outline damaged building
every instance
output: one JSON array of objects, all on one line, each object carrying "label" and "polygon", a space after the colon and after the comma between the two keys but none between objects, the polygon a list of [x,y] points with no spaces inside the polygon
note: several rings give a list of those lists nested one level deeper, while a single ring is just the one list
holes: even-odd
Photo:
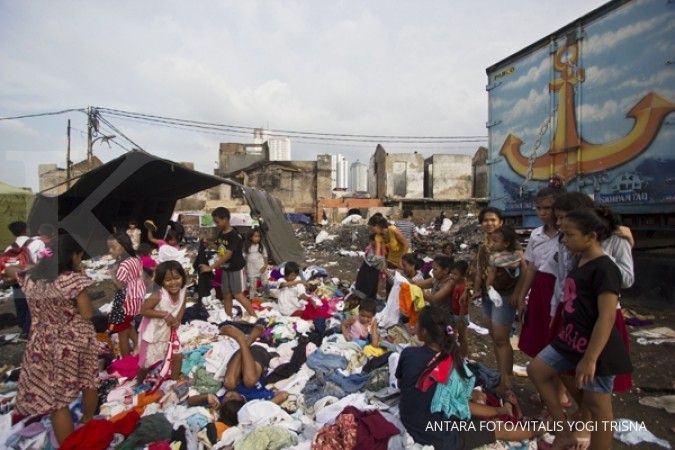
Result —
[{"label": "damaged building", "polygon": [[389,198],[424,198],[425,163],[423,156],[416,152],[412,153],[390,154],[379,144],[370,160],[370,177],[369,184],[371,197],[382,199]]},{"label": "damaged building", "polygon": [[464,200],[472,197],[472,179],[471,181],[472,159],[470,155],[463,155],[436,154],[425,160],[425,198],[429,198],[443,200]]}]

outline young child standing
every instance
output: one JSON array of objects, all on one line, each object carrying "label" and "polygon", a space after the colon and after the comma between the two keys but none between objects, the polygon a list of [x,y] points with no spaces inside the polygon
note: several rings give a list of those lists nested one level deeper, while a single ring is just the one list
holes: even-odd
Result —
[{"label": "young child standing", "polygon": [[138,250],[141,243],[141,232],[139,228],[138,229],[138,224],[136,220],[130,220],[128,224],[128,228],[126,232],[130,238],[132,243],[133,250]]},{"label": "young child standing", "polygon": [[51,255],[45,257],[29,271],[17,274],[16,279],[25,292],[30,310],[37,325],[32,331],[24,354],[16,401],[16,412],[22,415],[34,415],[51,414],[51,421],[57,441],[61,444],[75,428],[68,406],[82,394],[83,415],[81,422],[86,422],[93,417],[97,404],[98,349],[94,327],[90,320],[93,315],[93,307],[85,289],[93,282],[79,271],[84,252],[74,239],[67,235],[61,235],[50,244]]},{"label": "young child standing", "polygon": [[244,270],[246,262],[243,256],[243,243],[240,234],[230,224],[230,211],[224,207],[218,207],[211,213],[216,224],[221,230],[217,238],[217,260],[212,264],[200,264],[200,272],[211,272],[218,268],[223,268],[221,288],[225,313],[232,318],[233,299],[237,300],[243,307],[249,316],[247,320],[252,323],[257,322],[257,316],[251,305],[250,300],[245,297],[243,293],[245,285]]},{"label": "young child standing", "polygon": [[141,261],[136,255],[129,237],[126,233],[117,233],[108,238],[108,246],[110,254],[118,261],[118,267],[112,271],[113,281],[118,288],[125,291],[123,303],[124,319],[121,323],[114,324],[111,331],[119,333],[119,343],[121,356],[127,356],[130,352],[129,339],[137,348],[138,336],[133,325],[133,318],[139,314],[146,292],[143,267]]},{"label": "young child standing", "polygon": [[501,377],[500,385],[498,391],[500,395],[509,394],[513,372],[513,349],[510,343],[509,337],[516,314],[516,300],[512,294],[525,267],[525,263],[522,252],[518,247],[517,235],[512,228],[504,225],[492,233],[492,252],[489,256],[486,284],[489,292],[493,294],[483,299],[482,305],[484,317],[490,321],[490,334],[493,340],[494,349]]},{"label": "young child standing", "polygon": [[[139,384],[143,382],[150,368],[167,357],[169,346],[179,348],[178,338],[175,332],[180,324],[185,308],[185,299],[187,276],[182,266],[177,261],[166,261],[158,265],[155,271],[154,281],[158,289],[143,304],[141,311],[143,317],[139,329],[139,369],[137,380]],[[170,360],[171,378],[177,380],[180,374],[182,358],[180,353],[174,353]]]},{"label": "young child standing", "polygon": [[[615,327],[616,311],[621,285],[621,275],[619,269],[603,251],[602,242],[611,234],[610,225],[591,208],[583,208],[568,213],[562,223],[563,240],[570,252],[579,255],[580,259],[565,280],[562,327],[552,343],[543,349],[528,367],[528,373],[548,408],[553,420],[565,420],[565,414],[555,387],[555,380],[560,375],[568,391],[580,406],[580,410],[588,416],[580,419],[596,421],[590,440],[590,449],[611,448],[612,436],[611,428],[602,426],[613,419],[612,406],[612,389],[615,375],[632,372],[632,366],[625,346]],[[580,443],[569,428],[556,435],[555,448],[566,448]],[[562,374],[575,369],[574,378]]]},{"label": "young child standing", "polygon": [[267,269],[267,265],[268,256],[267,251],[262,241],[262,232],[258,227],[250,231],[244,248],[244,252],[246,260],[246,270],[248,279],[249,291],[249,297],[252,298],[259,295],[258,290],[258,283],[265,285],[267,280],[264,275]]}]

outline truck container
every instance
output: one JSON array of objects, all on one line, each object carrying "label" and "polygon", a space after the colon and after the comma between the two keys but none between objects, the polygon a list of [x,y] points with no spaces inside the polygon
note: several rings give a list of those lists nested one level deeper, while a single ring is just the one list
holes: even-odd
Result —
[{"label": "truck container", "polygon": [[675,230],[675,82],[675,2],[664,0],[624,0],[610,2],[488,68],[488,127],[489,143],[487,162],[490,204],[503,210],[511,223],[528,227],[538,225],[533,203],[534,194],[554,177],[560,178],[568,190],[585,192],[622,215],[624,222],[637,230]]}]

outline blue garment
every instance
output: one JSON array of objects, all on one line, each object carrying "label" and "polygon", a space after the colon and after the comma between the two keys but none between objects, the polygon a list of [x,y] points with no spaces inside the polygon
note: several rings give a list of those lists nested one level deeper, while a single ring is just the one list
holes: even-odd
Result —
[{"label": "blue garment", "polygon": [[307,366],[317,372],[326,373],[330,373],[338,369],[346,369],[348,362],[344,357],[338,355],[326,354],[316,349],[307,359]]},{"label": "blue garment", "polygon": [[349,376],[345,376],[338,372],[334,371],[329,374],[327,378],[329,381],[333,382],[339,386],[343,390],[348,393],[352,393],[356,392],[360,390],[364,387],[368,380],[370,375],[366,373],[353,374]]},{"label": "blue garment", "polygon": [[501,377],[498,372],[478,362],[468,362],[466,366],[476,377],[475,385],[482,387],[491,393],[500,383]]},{"label": "blue garment", "polygon": [[194,414],[188,417],[186,421],[189,429],[194,431],[198,431],[202,429],[207,426],[209,422],[208,418],[201,414]]},{"label": "blue garment", "polygon": [[327,396],[332,396],[340,399],[346,396],[347,394],[340,386],[330,381],[325,381],[322,376],[316,376],[308,381],[302,391],[305,405],[312,408],[317,401]]},{"label": "blue garment", "polygon": [[209,345],[204,345],[194,350],[183,353],[183,359],[181,369],[181,373],[186,376],[191,372],[194,367],[199,367],[205,365],[205,359],[204,355],[210,350],[211,346]]},{"label": "blue garment", "polygon": [[265,388],[259,381],[254,387],[248,388],[241,383],[234,389],[244,397],[246,401],[257,400],[255,399],[266,400],[271,400],[274,396],[273,392]]},{"label": "blue garment", "polygon": [[468,420],[472,417],[469,408],[469,402],[475,382],[475,378],[471,372],[465,367],[469,378],[464,378],[453,368],[447,383],[436,383],[435,392],[432,399],[430,411],[433,413],[442,412],[447,418],[454,417],[464,420]]}]

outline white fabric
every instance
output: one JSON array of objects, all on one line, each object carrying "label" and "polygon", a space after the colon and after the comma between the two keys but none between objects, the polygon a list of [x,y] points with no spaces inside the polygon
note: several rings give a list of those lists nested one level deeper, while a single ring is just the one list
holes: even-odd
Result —
[{"label": "white fabric", "polygon": [[399,306],[399,301],[400,287],[402,283],[408,283],[404,276],[398,272],[394,272],[393,281],[393,286],[387,299],[387,302],[383,310],[379,313],[375,317],[380,327],[387,328],[396,324],[399,322],[400,311]]},{"label": "white fabric", "polygon": [[[279,289],[278,306],[280,313],[284,315],[289,316],[296,311],[304,307],[304,304],[299,297],[305,293],[305,287],[301,282],[291,287],[286,287]],[[278,280],[279,284],[286,283],[286,279],[282,278]]]},{"label": "white fabric", "polygon": [[361,411],[370,411],[378,408],[368,403],[365,393],[353,393],[341,399],[337,402],[316,410],[315,408],[315,422],[322,424],[333,424],[336,418],[346,406],[352,406]]},{"label": "white fabric", "polygon": [[270,401],[264,400],[253,400],[248,402],[238,411],[237,415],[239,426],[245,429],[250,428],[257,428],[270,425],[276,425],[296,432],[300,430],[302,426],[301,422],[293,418],[285,411],[281,407]]},{"label": "white fabric", "polygon": [[214,343],[212,347],[205,355],[205,368],[209,373],[213,373],[215,379],[223,379],[229,362],[236,351],[239,350],[239,345],[232,338],[227,337]]},{"label": "white fabric", "polygon": [[260,247],[260,244],[251,244],[248,251],[245,255],[246,261],[246,265],[248,277],[255,277],[260,276],[260,272],[262,268],[266,265],[267,261],[267,251],[263,245],[262,252],[259,251]]},{"label": "white fabric", "polygon": [[632,252],[630,244],[627,240],[615,235],[612,235],[601,243],[604,251],[614,262],[620,270],[622,283],[621,288],[628,288],[632,286],[634,282],[634,268]]},{"label": "white fabric", "polygon": [[550,268],[544,264],[552,258],[558,249],[558,245],[559,233],[556,233],[553,237],[549,237],[544,231],[544,226],[540,226],[532,231],[525,252],[525,259],[533,264],[536,270],[556,275]]},{"label": "white fabric", "polygon": [[389,387],[394,388],[398,388],[396,374],[396,368],[397,370],[400,354],[401,353],[396,352],[392,352],[388,358],[389,376]]},{"label": "white fabric", "polygon": [[185,250],[179,250],[174,247],[170,245],[162,245],[158,251],[158,262],[160,263],[173,260],[181,263],[185,256]]}]

